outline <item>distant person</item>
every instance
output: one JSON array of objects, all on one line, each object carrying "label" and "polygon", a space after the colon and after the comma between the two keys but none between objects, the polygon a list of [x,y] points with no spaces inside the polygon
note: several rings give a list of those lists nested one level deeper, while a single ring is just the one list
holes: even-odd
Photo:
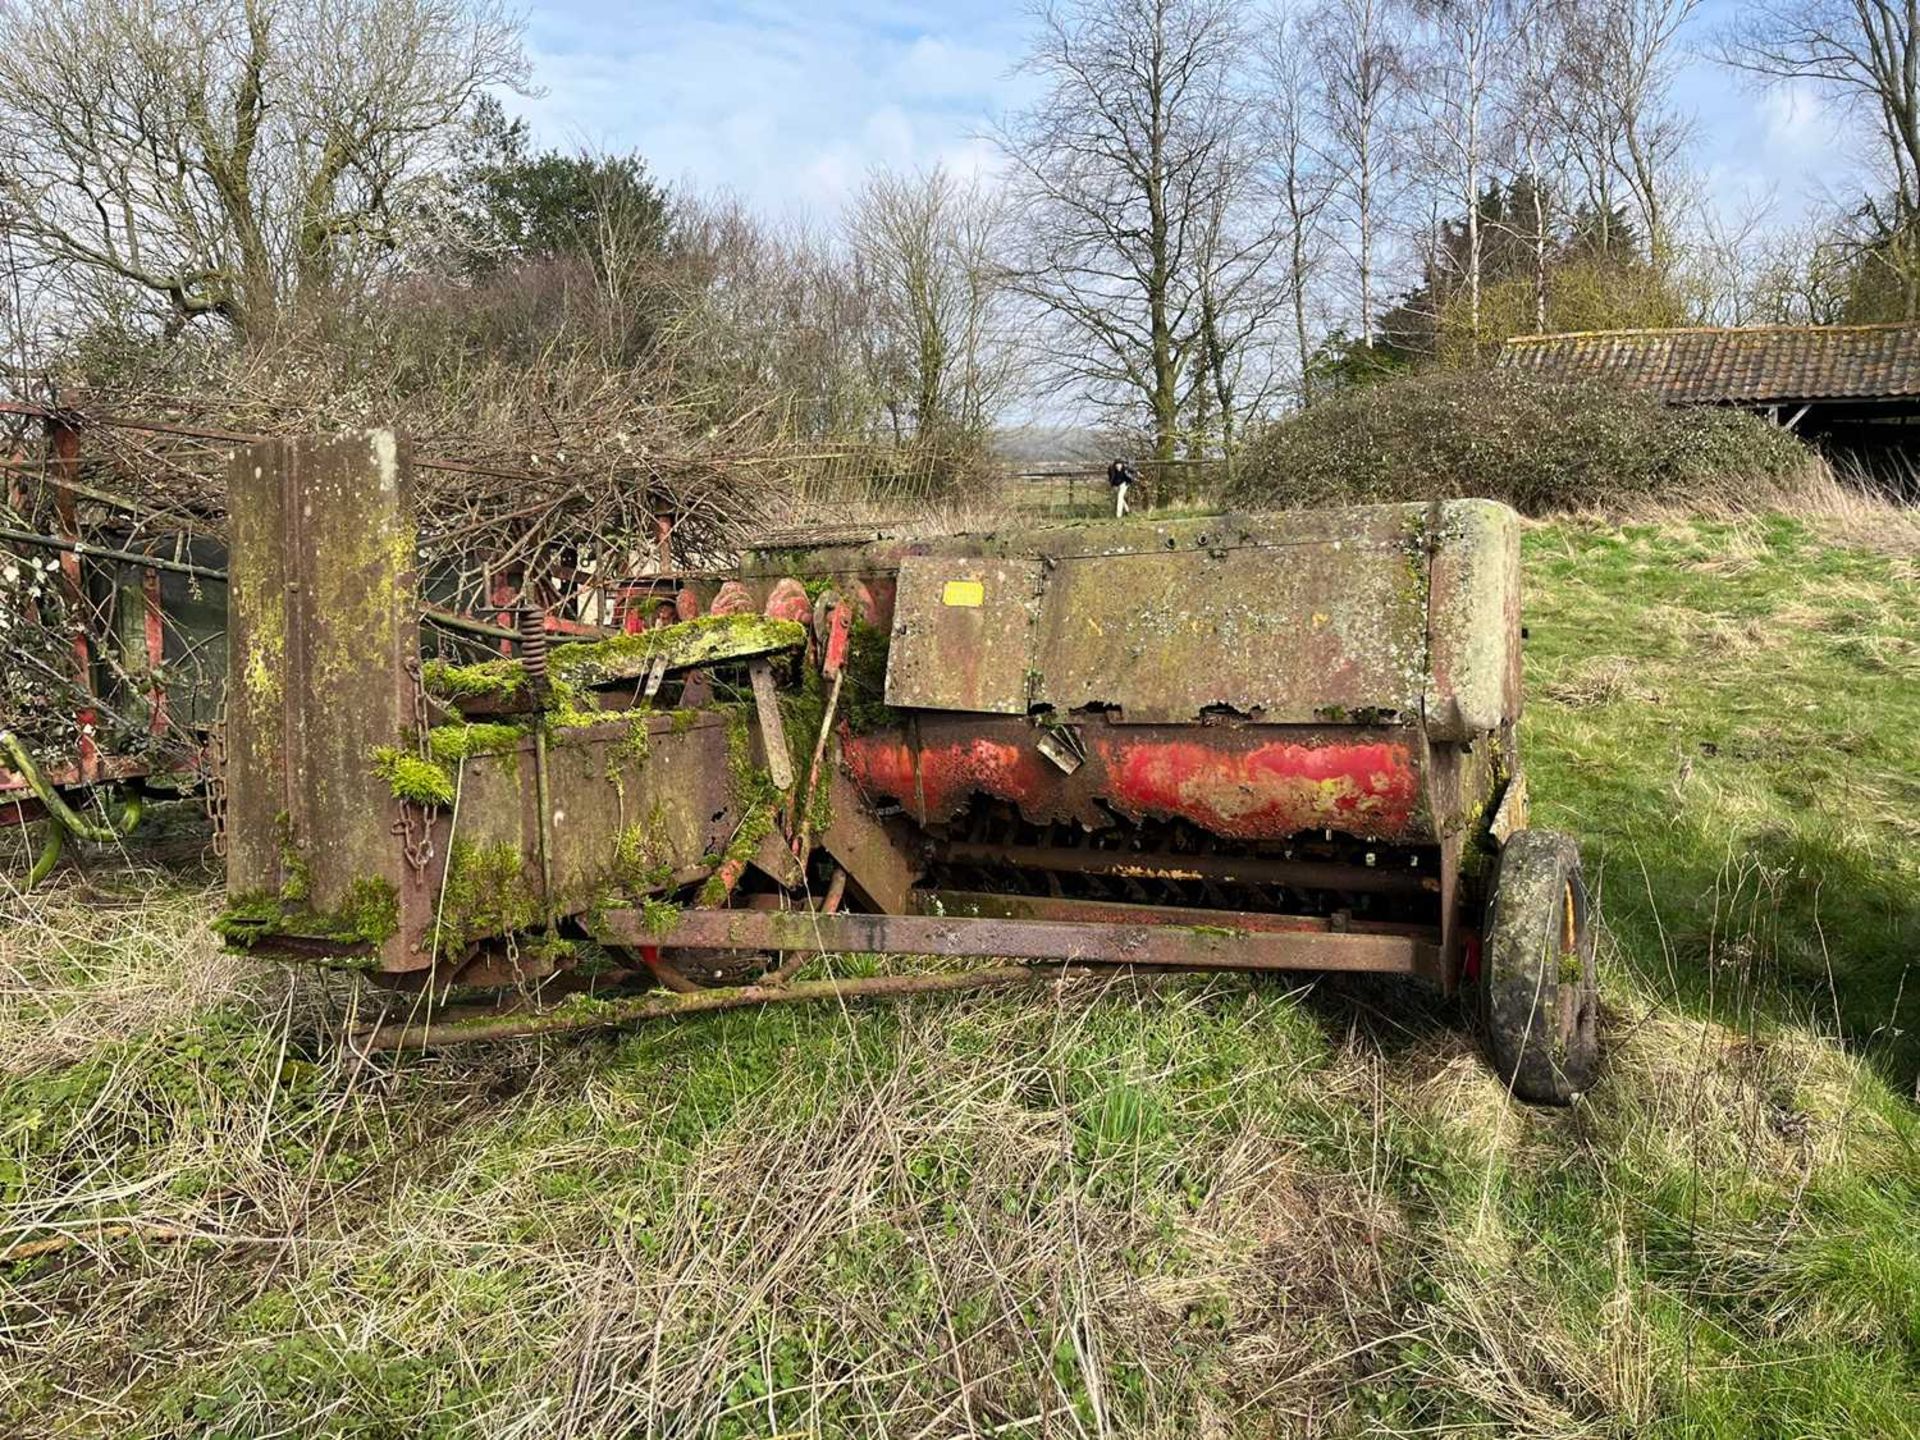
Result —
[{"label": "distant person", "polygon": [[1124,458],[1116,458],[1110,463],[1107,473],[1108,483],[1115,493],[1115,518],[1123,518],[1127,512],[1127,495],[1129,486],[1138,481],[1137,473],[1131,461]]}]

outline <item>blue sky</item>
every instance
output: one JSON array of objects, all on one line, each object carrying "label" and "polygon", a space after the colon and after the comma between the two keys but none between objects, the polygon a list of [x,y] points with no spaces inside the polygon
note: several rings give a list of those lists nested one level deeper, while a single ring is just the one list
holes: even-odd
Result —
[{"label": "blue sky", "polygon": [[1021,51],[1028,23],[1017,6],[956,0],[936,4],[866,0],[749,0],[711,5],[619,4],[609,0],[539,0],[529,15],[528,37],[541,96],[517,103],[547,143],[639,150],[660,178],[704,190],[729,189],[764,211],[830,218],[870,165],[918,166],[940,161],[966,172],[991,163],[992,148],[980,133],[1030,88],[1009,74]]},{"label": "blue sky", "polygon": [[[704,190],[729,189],[767,213],[829,220],[869,165],[914,166],[940,161],[965,172],[994,163],[982,131],[1031,92],[1031,82],[1013,73],[1031,26],[1022,6],[975,0],[740,0],[716,4],[621,4],[611,0],[536,0],[527,19],[538,96],[510,101],[550,144],[640,151],[660,178]],[[1682,70],[1677,95],[1701,127],[1697,159],[1712,195],[1728,211],[1740,209],[1745,196],[1776,195],[1775,218],[1790,220],[1817,198],[1845,194],[1854,167],[1833,117],[1810,91],[1754,94],[1730,73],[1698,55]],[[1707,0],[1690,33],[1700,46],[1737,6],[1734,0]]]}]

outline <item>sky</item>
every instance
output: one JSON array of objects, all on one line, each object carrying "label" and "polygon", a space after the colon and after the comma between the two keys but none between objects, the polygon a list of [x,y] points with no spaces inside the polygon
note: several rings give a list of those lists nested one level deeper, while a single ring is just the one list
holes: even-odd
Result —
[{"label": "sky", "polygon": [[995,163],[988,126],[1032,91],[1031,83],[1013,73],[1028,25],[1018,5],[971,0],[918,3],[907,0],[734,0],[713,4],[620,4],[613,0],[537,0],[527,19],[538,97],[507,103],[528,117],[538,138],[550,144],[639,151],[659,178],[705,191],[728,190],[769,214],[831,220],[870,166],[919,167],[939,162],[964,174]]},{"label": "sky", "polygon": [[[830,222],[870,166],[917,167],[940,162],[965,174],[994,167],[993,122],[1033,98],[1034,81],[1016,71],[1033,24],[1019,0],[728,0],[714,4],[620,3],[616,0],[535,0],[526,18],[537,96],[507,98],[547,145],[640,152],[658,178],[704,191],[729,190],[768,215]],[[1844,196],[1854,169],[1838,116],[1810,89],[1757,92],[1700,52],[1685,59],[1675,96],[1699,127],[1696,156],[1711,197],[1731,218],[1770,198],[1772,220],[1789,223],[1820,202]],[[1703,53],[1716,29],[1738,10],[1737,0],[1705,0],[1688,33]]]}]

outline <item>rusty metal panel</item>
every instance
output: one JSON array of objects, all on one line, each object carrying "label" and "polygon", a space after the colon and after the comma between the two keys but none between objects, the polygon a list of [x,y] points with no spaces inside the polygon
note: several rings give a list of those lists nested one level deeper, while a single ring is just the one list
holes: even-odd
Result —
[{"label": "rusty metal panel", "polygon": [[[1002,653],[1007,634],[945,617],[950,645],[920,635],[900,672],[930,671],[888,691],[893,705],[1017,714],[1014,651],[1026,650],[1025,708],[1047,705],[1059,713],[1104,706],[1122,723],[1184,722],[1213,709],[1285,724],[1428,721],[1437,738],[1463,739],[1510,722],[1519,712],[1518,517],[1497,502],[1468,500],[1195,520],[1107,522],[920,542],[909,556],[898,541],[876,544],[861,552],[862,565],[916,572],[914,613],[942,594],[938,579],[965,566],[1042,564],[1035,590],[1043,592],[1029,650],[1019,638]],[[992,667],[996,694],[953,674],[973,664]]]},{"label": "rusty metal panel", "polygon": [[[416,715],[408,665],[419,653],[407,447],[393,432],[376,430],[325,441],[270,441],[237,452],[230,471],[229,692],[227,723],[230,897],[275,892],[291,911],[313,917],[335,916],[381,890],[403,909],[421,887],[392,834],[399,806],[371,763],[375,747],[394,744]],[[404,966],[396,936],[381,947],[387,961]]]},{"label": "rusty metal panel", "polygon": [[227,625],[230,679],[225,712],[225,774],[228,826],[227,886],[231,895],[280,890],[283,877],[275,817],[285,808],[286,648],[289,555],[283,542],[291,466],[290,447],[279,441],[236,452],[229,474],[229,595]]},{"label": "rusty metal panel", "polygon": [[820,845],[840,864],[864,898],[875,908],[893,914],[904,910],[920,871],[916,838],[899,818],[881,819],[868,813],[866,798],[837,764],[831,772],[829,798],[832,819],[819,838]]},{"label": "rusty metal panel", "polygon": [[1430,738],[1463,742],[1519,718],[1521,707],[1520,597],[1521,577],[1518,516],[1505,505],[1481,499],[1436,504],[1427,520],[1431,553],[1430,650],[1423,710]]},{"label": "rusty metal panel", "polygon": [[1028,710],[1033,635],[1045,570],[1038,559],[956,556],[903,558],[900,565],[885,690],[886,703],[894,707],[1025,715]]},{"label": "rusty metal panel", "polygon": [[[564,918],[613,900],[638,898],[643,878],[684,870],[725,848],[739,817],[730,795],[727,716],[717,710],[679,724],[671,714],[646,716],[646,745],[636,744],[629,719],[551,731],[547,750],[548,840],[554,917]],[[433,955],[437,908],[443,895],[451,908],[471,904],[472,913],[448,913],[444,923],[469,943],[500,934],[499,917],[514,916],[529,929],[543,924],[548,903],[542,895],[541,830],[534,740],[529,733],[512,751],[474,756],[458,766],[459,811],[436,811],[432,833],[436,858],[423,877],[428,904],[403,908],[400,950],[410,966],[425,966]],[[460,872],[475,866],[496,893],[470,895],[474,881]],[[500,864],[501,855],[516,857],[517,863]]]},{"label": "rusty metal panel", "polygon": [[1161,545],[1061,557],[1048,582],[1033,665],[1038,675],[1034,699],[1063,713],[1090,706],[1114,707],[1127,723],[1185,722],[1213,708],[1279,723],[1341,722],[1359,716],[1385,721],[1410,720],[1418,715],[1426,662],[1426,559],[1417,530],[1398,506],[1342,512],[1339,523],[1318,537],[1263,533],[1258,527],[1170,536]]}]

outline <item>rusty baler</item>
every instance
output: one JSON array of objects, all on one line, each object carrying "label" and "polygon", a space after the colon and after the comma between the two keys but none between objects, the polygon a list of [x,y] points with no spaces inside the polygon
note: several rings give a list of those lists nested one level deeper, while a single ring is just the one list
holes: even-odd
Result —
[{"label": "rusty baler", "polygon": [[[818,534],[771,538],[729,574],[663,577],[654,629],[558,644],[536,613],[471,664],[423,656],[405,440],[378,433],[242,450],[233,468],[229,694],[224,740],[230,943],[355,966],[415,996],[410,1013],[363,1037],[385,1047],[509,1035],[788,1000],[1000,984],[1077,969],[1378,972],[1475,999],[1495,1068],[1521,1098],[1561,1104],[1588,1087],[1598,1058],[1593,950],[1577,847],[1564,836],[1526,829],[1526,786],[1514,735],[1521,704],[1518,520],[1503,505],[1473,501],[1074,526],[924,539]],[[799,978],[809,956],[844,952],[995,961],[836,981]]]}]

